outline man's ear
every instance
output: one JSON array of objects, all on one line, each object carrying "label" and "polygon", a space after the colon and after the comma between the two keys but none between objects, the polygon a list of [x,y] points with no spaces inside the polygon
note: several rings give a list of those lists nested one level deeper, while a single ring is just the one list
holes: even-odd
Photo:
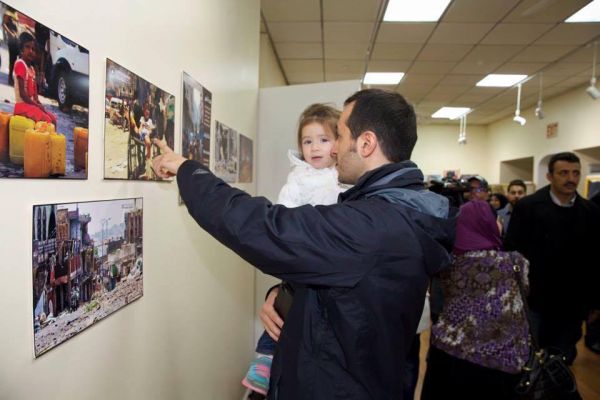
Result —
[{"label": "man's ear", "polygon": [[378,141],[377,137],[373,131],[364,131],[359,137],[357,141],[357,152],[363,157],[369,157],[375,150],[378,146]]},{"label": "man's ear", "polygon": [[550,182],[552,182],[552,174],[549,172],[547,172],[546,175],[547,180]]}]

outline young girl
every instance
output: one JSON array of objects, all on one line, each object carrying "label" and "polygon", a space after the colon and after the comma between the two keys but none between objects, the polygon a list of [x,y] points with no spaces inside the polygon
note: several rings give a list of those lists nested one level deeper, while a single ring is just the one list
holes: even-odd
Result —
[{"label": "young girl", "polygon": [[150,117],[150,112],[147,106],[144,109],[144,115],[140,119],[140,124],[139,137],[140,141],[144,142],[146,149],[146,160],[150,159],[151,154],[151,146],[152,144],[150,136],[151,136],[152,132],[156,127]]},{"label": "young girl", "polygon": [[[335,166],[335,160],[330,153],[336,137],[336,125],[340,115],[339,110],[323,104],[313,104],[303,111],[300,117],[298,131],[298,146],[301,152],[290,150],[288,156],[292,168],[288,176],[287,182],[281,190],[277,202],[287,207],[296,207],[308,204],[315,205],[326,205],[336,203],[339,193],[343,191],[338,182],[338,175]],[[276,343],[265,330],[259,340],[256,350],[257,354],[251,364],[247,374],[241,383],[254,392],[249,399],[261,399],[268,393],[270,369]]]},{"label": "young girl", "polygon": [[33,64],[36,57],[36,42],[34,38],[31,34],[24,32],[19,36],[20,44],[20,57],[14,64],[15,105],[14,110],[14,114],[24,116],[35,121],[43,121],[53,123],[56,127],[56,117],[45,109],[38,98],[36,74]]}]

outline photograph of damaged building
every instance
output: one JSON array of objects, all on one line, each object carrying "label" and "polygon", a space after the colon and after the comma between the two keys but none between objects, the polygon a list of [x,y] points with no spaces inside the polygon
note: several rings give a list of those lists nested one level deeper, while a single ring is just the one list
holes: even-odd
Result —
[{"label": "photograph of damaged building", "polygon": [[39,205],[33,207],[33,319],[35,350],[36,357],[49,350],[143,295],[143,215],[142,198],[61,204]]}]

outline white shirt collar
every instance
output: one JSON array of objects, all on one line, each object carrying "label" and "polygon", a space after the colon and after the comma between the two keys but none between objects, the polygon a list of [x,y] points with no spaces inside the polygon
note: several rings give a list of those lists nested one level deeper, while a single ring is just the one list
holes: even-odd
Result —
[{"label": "white shirt collar", "polygon": [[558,198],[552,191],[552,189],[550,189],[550,195],[553,202],[558,206],[568,208],[573,206],[575,202],[576,196],[574,193],[572,197],[567,203],[563,204],[561,202]]}]

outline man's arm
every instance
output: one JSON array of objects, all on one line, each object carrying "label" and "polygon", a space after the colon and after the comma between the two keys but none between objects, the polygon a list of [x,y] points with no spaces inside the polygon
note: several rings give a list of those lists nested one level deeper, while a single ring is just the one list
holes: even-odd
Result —
[{"label": "man's arm", "polygon": [[[353,287],[376,263],[379,258],[380,234],[386,233],[386,217],[379,218],[349,206],[304,206],[292,209],[272,204],[263,197],[252,197],[240,190],[231,187],[211,173],[208,169],[197,162],[186,159],[172,151],[163,141],[155,140],[155,144],[161,149],[161,155],[154,158],[153,169],[162,179],[176,174],[181,196],[195,221],[211,235],[263,272],[290,282],[341,287]],[[409,253],[415,241],[407,240],[399,242],[395,251]]]}]

